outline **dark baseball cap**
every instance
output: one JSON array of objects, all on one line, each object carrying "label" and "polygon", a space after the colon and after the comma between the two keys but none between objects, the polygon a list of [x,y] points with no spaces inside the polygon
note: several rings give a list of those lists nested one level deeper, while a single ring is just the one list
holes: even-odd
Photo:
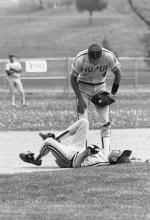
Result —
[{"label": "dark baseball cap", "polygon": [[7,57],[11,58],[16,56],[13,54],[8,54],[10,55]]},{"label": "dark baseball cap", "polygon": [[93,44],[89,46],[88,50],[88,54],[89,58],[96,59],[100,58],[102,54],[102,47],[100,45],[96,44]]}]

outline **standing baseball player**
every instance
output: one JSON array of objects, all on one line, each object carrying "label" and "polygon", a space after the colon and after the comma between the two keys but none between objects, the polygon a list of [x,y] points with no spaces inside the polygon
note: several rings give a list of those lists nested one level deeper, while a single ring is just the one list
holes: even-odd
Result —
[{"label": "standing baseball player", "polygon": [[12,106],[16,106],[15,99],[15,89],[17,89],[17,90],[21,96],[22,100],[21,99],[21,104],[24,108],[26,106],[25,99],[25,95],[24,91],[20,78],[20,74],[22,70],[22,68],[20,62],[16,61],[15,55],[11,54],[9,56],[9,61],[6,65],[5,71],[6,71],[9,87],[11,95],[12,102]]},{"label": "standing baseball player", "polygon": [[[28,152],[27,154],[23,153],[19,154],[20,159],[27,163],[30,163],[39,166],[42,164],[42,158],[50,152],[54,155],[57,165],[62,168],[74,168],[90,166],[96,166],[112,164],[126,163],[130,163],[130,159],[131,151],[127,150],[122,152],[122,154],[120,150],[115,150],[108,152],[106,150],[95,145],[86,145],[89,131],[89,123],[87,119],[81,118],[70,126],[65,130],[57,137],[51,133],[44,134],[40,133],[40,135],[44,141],[39,153],[35,158],[34,153]],[[68,136],[73,136],[72,140],[69,144],[65,144],[59,143]]]},{"label": "standing baseball player", "polygon": [[[102,146],[105,150],[109,152],[110,148],[110,130],[109,109],[109,105],[115,101],[115,97],[119,87],[121,77],[121,73],[120,64],[114,54],[110,51],[101,47],[100,45],[96,44],[91,44],[89,48],[85,50],[78,53],[72,65],[72,71],[70,80],[73,89],[76,95],[78,103],[77,108],[80,117],[84,117],[88,118],[88,111],[90,102],[93,102],[97,112],[99,119],[99,126],[101,130],[101,140]],[[110,95],[107,92],[106,84],[107,70],[110,69],[114,75],[114,79]],[[110,100],[104,100],[108,98]],[[103,106],[102,103],[106,103]]]}]

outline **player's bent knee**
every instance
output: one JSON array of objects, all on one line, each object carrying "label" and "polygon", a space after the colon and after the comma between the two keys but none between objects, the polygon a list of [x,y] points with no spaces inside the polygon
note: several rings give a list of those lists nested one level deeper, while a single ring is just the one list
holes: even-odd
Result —
[{"label": "player's bent knee", "polygon": [[103,125],[101,129],[101,137],[109,137],[110,135],[111,128],[110,123],[111,122],[108,122],[104,124]]},{"label": "player's bent knee", "polygon": [[80,121],[80,122],[84,124],[89,122],[88,121],[86,118],[82,118],[78,120]]},{"label": "player's bent knee", "polygon": [[44,156],[46,156],[49,152],[51,150],[51,146],[55,145],[54,144],[53,140],[54,142],[55,140],[51,138],[47,139],[49,140],[44,141],[44,145],[42,147],[40,151],[40,155],[41,154]]},{"label": "player's bent knee", "polygon": [[50,137],[49,139],[48,137],[46,141],[44,141],[45,146],[46,145],[52,145],[52,146],[56,144],[54,143],[58,142],[54,139]]}]

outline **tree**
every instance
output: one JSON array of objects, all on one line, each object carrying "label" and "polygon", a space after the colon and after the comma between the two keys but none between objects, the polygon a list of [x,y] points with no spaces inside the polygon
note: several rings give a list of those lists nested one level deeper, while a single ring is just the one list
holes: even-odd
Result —
[{"label": "tree", "polygon": [[[140,0],[142,1],[134,0],[128,0],[128,2],[133,12],[148,26],[149,29],[150,27],[150,1],[148,0]],[[149,34],[145,37],[145,41],[144,41],[146,48],[147,52],[147,56],[150,57],[150,34]]]},{"label": "tree", "polygon": [[86,10],[89,12],[89,24],[92,25],[92,16],[94,11],[101,11],[107,7],[107,3],[102,0],[76,0],[76,7],[79,12],[82,12]]},{"label": "tree", "polygon": [[149,0],[139,1],[128,0],[128,2],[133,12],[136,13],[137,16],[149,27],[150,27],[150,4]]}]

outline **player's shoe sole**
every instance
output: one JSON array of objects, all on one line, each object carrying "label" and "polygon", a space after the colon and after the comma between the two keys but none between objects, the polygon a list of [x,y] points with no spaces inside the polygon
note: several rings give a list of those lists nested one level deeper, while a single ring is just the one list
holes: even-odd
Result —
[{"label": "player's shoe sole", "polygon": [[55,134],[48,132],[50,133],[45,133],[45,134],[41,132],[40,131],[39,136],[44,140],[48,138],[52,138],[55,139]]},{"label": "player's shoe sole", "polygon": [[21,160],[27,163],[29,163],[33,164],[37,166],[39,166],[43,163],[42,162],[41,160],[37,161],[34,160],[33,155],[29,154],[20,153],[19,156]]}]

